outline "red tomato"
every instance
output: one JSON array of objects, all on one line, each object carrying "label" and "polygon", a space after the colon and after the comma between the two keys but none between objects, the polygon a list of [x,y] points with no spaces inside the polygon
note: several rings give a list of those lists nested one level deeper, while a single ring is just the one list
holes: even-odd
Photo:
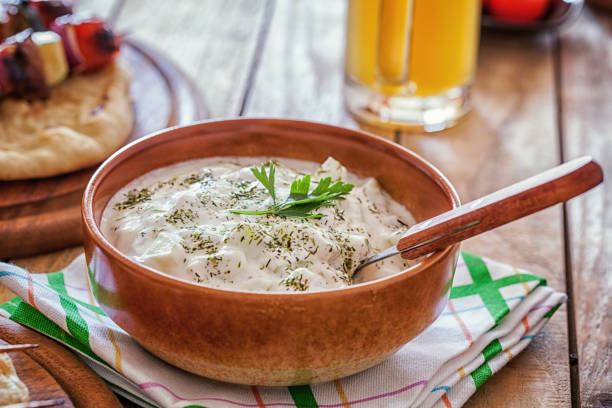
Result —
[{"label": "red tomato", "polygon": [[91,19],[73,24],[79,49],[85,63],[85,70],[89,70],[99,68],[109,63],[118,52],[120,44],[120,39],[114,35],[106,23],[100,20],[95,19]]},{"label": "red tomato", "polygon": [[550,2],[549,0],[488,0],[487,3],[490,13],[494,16],[501,19],[520,22],[527,22],[536,20],[543,16],[547,10]]}]

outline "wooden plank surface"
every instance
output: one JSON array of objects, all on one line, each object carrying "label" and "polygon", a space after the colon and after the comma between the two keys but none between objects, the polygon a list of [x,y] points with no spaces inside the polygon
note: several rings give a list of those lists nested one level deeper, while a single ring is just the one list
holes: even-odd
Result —
[{"label": "wooden plank surface", "polygon": [[344,108],[342,92],[343,80],[343,70],[345,1],[317,1],[313,2],[303,1],[290,2],[278,1],[275,5],[273,18],[245,112],[245,116],[260,116],[312,120],[356,128],[357,126]]},{"label": "wooden plank surface", "polygon": [[[401,136],[401,142],[435,164],[451,179],[465,202],[555,165],[559,162],[551,37],[520,37],[485,33],[482,41],[473,112],[455,128],[432,135],[415,134]],[[268,116],[298,118],[357,127],[343,107],[342,94],[344,34],[344,3],[294,1],[290,2],[277,2],[269,34],[245,113],[249,116]],[[466,405],[473,407],[508,406],[562,407],[570,405],[566,311],[561,309],[529,348],[483,386]],[[561,208],[555,207],[466,242],[463,249],[527,269],[548,279],[550,286],[565,291],[563,239]]]},{"label": "wooden plank surface", "polygon": [[562,126],[565,155],[567,160],[585,154],[593,155],[604,168],[604,175],[607,179],[602,186],[586,195],[568,203],[569,238],[575,309],[576,334],[581,401],[584,407],[612,407],[612,317],[609,313],[612,309],[612,209],[612,188],[610,183],[612,176],[612,106],[609,99],[612,95],[612,14],[587,9],[575,25],[562,33],[560,47],[560,69]]},{"label": "wooden plank surface", "polygon": [[[128,0],[119,16],[117,27],[172,57],[196,82],[217,117],[237,115],[241,110],[244,96],[249,95],[243,110],[247,116],[269,116],[299,118],[357,127],[342,105],[342,66],[344,42],[344,2],[277,1],[261,55],[256,52],[266,18],[265,2],[165,1],[144,2]],[[560,161],[557,134],[552,36],[517,36],[485,33],[482,41],[473,112],[453,129],[433,135],[402,135],[400,142],[420,153],[447,174],[465,202],[550,167]],[[576,317],[582,402],[586,406],[609,406],[611,398],[610,353],[610,272],[612,221],[609,209],[612,189],[605,186],[569,204],[570,237],[574,289],[577,302]],[[562,119],[566,159],[592,153],[606,168],[606,176],[612,177],[612,152],[610,119],[612,112],[607,98],[612,94],[611,43],[612,17],[586,13],[579,22],[561,35]],[[570,405],[567,315],[563,307],[531,345],[503,370],[491,378],[468,403],[469,407],[503,406],[565,407]],[[463,249],[525,268],[546,277],[552,287],[565,291],[562,210],[556,207],[466,242]],[[14,262],[37,272],[50,272],[66,266],[82,249],[76,248]],[[109,13],[114,2],[91,0],[98,14]],[[0,302],[12,296],[0,286]],[[257,71],[249,81],[255,59]]]},{"label": "wooden plank surface", "polygon": [[143,42],[169,57],[191,77],[198,86],[210,109],[213,117],[228,117],[239,114],[249,74],[265,9],[265,2],[242,0],[228,2],[212,0],[183,0],[179,2],[160,0],[126,1],[119,15],[116,28]]},{"label": "wooden plank surface", "polygon": [[[473,111],[455,127],[432,137],[428,135],[402,136],[404,144],[433,161],[451,180],[465,202],[554,166],[559,163],[555,108],[555,93],[553,75],[552,36],[519,36],[485,32],[482,36],[477,75],[475,82]],[[526,350],[486,384],[472,397],[467,406],[479,407],[502,406],[559,407],[570,406],[570,388],[568,363],[568,332],[566,310],[562,307]],[[530,271],[546,278],[550,287],[565,292],[563,232],[561,207],[557,206],[464,242],[464,250],[499,260]]]}]

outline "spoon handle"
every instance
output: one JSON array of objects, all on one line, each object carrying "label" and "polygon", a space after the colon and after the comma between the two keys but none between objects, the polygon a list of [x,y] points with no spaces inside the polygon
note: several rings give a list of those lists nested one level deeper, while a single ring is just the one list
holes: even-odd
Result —
[{"label": "spoon handle", "polygon": [[401,238],[396,246],[403,258],[413,259],[500,226],[569,199],[587,191],[603,181],[603,173],[601,167],[591,157],[582,157],[561,165],[444,213],[415,225]]}]

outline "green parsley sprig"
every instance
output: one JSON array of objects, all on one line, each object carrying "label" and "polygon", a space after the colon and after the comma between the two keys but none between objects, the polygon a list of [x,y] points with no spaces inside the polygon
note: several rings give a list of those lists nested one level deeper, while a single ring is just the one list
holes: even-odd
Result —
[{"label": "green parsley sprig", "polygon": [[305,219],[318,219],[323,218],[324,214],[313,212],[322,207],[329,207],[334,206],[336,200],[343,200],[345,195],[351,192],[354,185],[338,181],[332,185],[331,181],[331,177],[326,177],[320,180],[316,187],[310,193],[311,176],[307,175],[300,179],[297,179],[292,182],[289,196],[283,203],[276,204],[275,178],[275,166],[273,162],[270,162],[267,174],[263,164],[260,169],[253,167],[251,170],[257,179],[268,191],[273,200],[273,205],[266,210],[256,211],[248,211],[231,209],[229,211],[236,214],[251,215],[264,215],[271,214],[283,217]]}]

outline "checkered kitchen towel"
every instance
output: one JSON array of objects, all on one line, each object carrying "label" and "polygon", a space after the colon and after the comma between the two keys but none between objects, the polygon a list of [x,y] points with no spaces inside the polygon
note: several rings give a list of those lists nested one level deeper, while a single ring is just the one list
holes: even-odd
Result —
[{"label": "checkered kitchen towel", "polygon": [[184,407],[311,407],[331,408],[400,407],[459,407],[494,373],[525,348],[567,297],[546,286],[544,279],[509,266],[463,253],[457,268],[448,306],[433,325],[386,361],[362,373],[323,384],[287,387],[250,387],[221,383],[193,375],[168,365],[142,349],[130,336],[113,323],[96,304],[89,286],[85,261],[82,255],[63,271],[49,274],[31,274],[13,265],[0,263],[0,282],[21,297],[0,305],[0,312],[14,320],[56,339],[77,351],[96,372],[106,379],[114,390],[143,406]]}]

